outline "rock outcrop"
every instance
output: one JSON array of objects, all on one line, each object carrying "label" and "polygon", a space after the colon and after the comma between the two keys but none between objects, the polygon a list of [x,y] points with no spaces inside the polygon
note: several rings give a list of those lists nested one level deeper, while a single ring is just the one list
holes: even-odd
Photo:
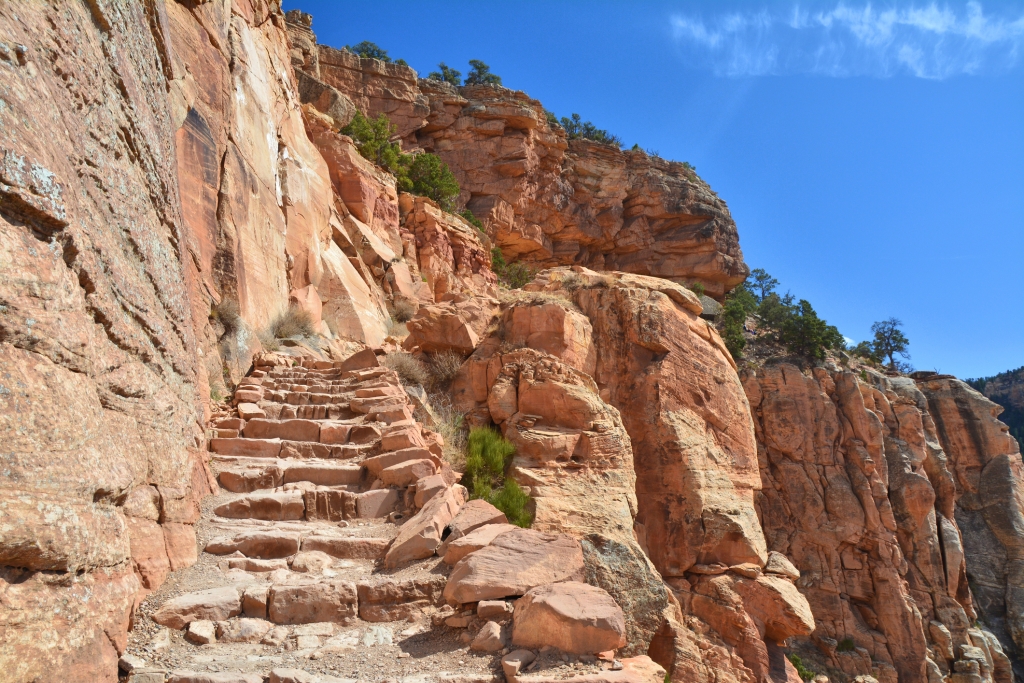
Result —
[{"label": "rock outcrop", "polygon": [[[758,509],[770,550],[784,553],[801,573],[796,583],[809,601],[817,625],[810,639],[824,664],[852,676],[869,673],[879,680],[924,681],[964,671],[974,647],[984,649],[995,664],[982,672],[987,680],[1008,680],[1008,660],[1001,650],[1014,645],[1007,635],[1012,629],[1015,588],[1012,561],[1021,537],[1004,531],[1019,525],[1021,505],[1009,492],[1022,490],[1012,471],[1021,464],[1013,441],[991,415],[990,403],[957,380],[936,380],[918,385],[912,380],[824,367],[807,372],[787,363],[742,373],[755,420],[763,484],[758,495]],[[977,493],[981,473],[990,462],[1002,462],[1001,492],[993,488],[986,502],[1000,510],[989,523]],[[992,619],[983,621],[992,631],[975,627],[977,596],[985,596]],[[971,587],[968,578],[987,578]]]},{"label": "rock outcrop", "polygon": [[456,86],[419,78],[412,69],[319,45],[303,14],[294,14],[287,25],[294,44],[292,62],[298,72],[305,73],[344,94],[366,115],[387,114],[408,149],[418,148],[438,154],[454,172],[463,190],[459,199],[483,222],[489,235],[509,259],[521,259],[538,267],[579,264],[598,270],[619,270],[667,278],[680,282],[701,282],[711,296],[720,298],[747,276],[735,226],[725,203],[689,167],[636,151],[628,151],[586,140],[568,140],[562,127],[550,123],[541,103],[520,92],[496,86]]}]

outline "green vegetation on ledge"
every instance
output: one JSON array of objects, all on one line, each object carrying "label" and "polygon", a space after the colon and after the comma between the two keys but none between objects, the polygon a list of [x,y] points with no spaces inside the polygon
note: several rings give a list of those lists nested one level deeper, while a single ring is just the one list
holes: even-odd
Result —
[{"label": "green vegetation on ledge", "polygon": [[358,111],[352,121],[341,132],[353,139],[360,154],[380,167],[396,176],[398,190],[432,198],[444,211],[453,212],[460,190],[458,183],[448,166],[437,156],[431,153],[423,153],[412,155],[402,153],[400,145],[392,140],[397,130],[385,113],[380,114],[376,119],[370,119]]},{"label": "green vegetation on ledge", "polygon": [[515,447],[494,430],[487,428],[475,428],[470,431],[467,443],[467,450],[465,474],[463,482],[470,492],[470,498],[486,500],[504,513],[511,524],[526,528],[532,523],[532,517],[527,508],[529,497],[514,480],[505,475],[515,453]]}]

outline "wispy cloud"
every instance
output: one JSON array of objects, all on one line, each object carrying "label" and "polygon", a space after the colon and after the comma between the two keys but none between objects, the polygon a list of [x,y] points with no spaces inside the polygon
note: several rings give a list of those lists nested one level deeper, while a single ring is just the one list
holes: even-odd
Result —
[{"label": "wispy cloud", "polygon": [[710,69],[718,75],[739,76],[805,73],[833,76],[864,76],[885,77],[903,73],[935,80],[957,75],[1006,71],[1016,66],[1024,46],[1024,14],[999,16],[985,13],[980,2],[969,2],[957,9],[938,4],[877,7],[871,4],[852,5],[840,2],[829,10],[809,10],[795,4],[784,12],[766,10],[720,14],[706,18],[694,15],[676,14],[670,18],[673,35],[691,64]]}]

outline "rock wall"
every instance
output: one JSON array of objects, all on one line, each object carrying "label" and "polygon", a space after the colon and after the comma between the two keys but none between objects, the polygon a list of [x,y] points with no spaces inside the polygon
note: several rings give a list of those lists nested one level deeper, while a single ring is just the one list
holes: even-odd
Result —
[{"label": "rock wall", "polygon": [[198,517],[197,497],[210,490],[198,452],[203,446],[201,394],[207,389],[192,294],[199,290],[176,177],[175,121],[167,94],[166,16],[144,11],[143,4],[23,3],[0,6],[0,213],[0,385],[0,470],[0,657],[7,680],[113,681],[137,592],[155,588],[169,569],[195,560],[195,539],[190,525]]},{"label": "rock wall", "polygon": [[743,261],[735,225],[724,202],[685,165],[585,140],[568,140],[562,127],[550,124],[541,103],[521,92],[493,86],[458,87],[421,78],[409,67],[364,58],[316,43],[309,15],[290,11],[288,29],[293,40],[292,63],[300,71],[337,90],[368,116],[388,115],[407,149],[419,148],[439,155],[453,169],[462,189],[460,200],[485,224],[488,233],[509,259],[521,259],[540,267],[579,264],[598,270],[618,270],[667,278],[680,282],[702,282],[710,295],[719,298],[744,279],[748,271]]},{"label": "rock wall", "polygon": [[[805,371],[784,363],[744,372],[742,376],[755,420],[762,484],[757,503],[769,549],[787,554],[802,575],[797,584],[807,597],[817,625],[808,645],[811,660],[851,675],[870,673],[881,681],[934,681],[950,674],[973,671],[986,680],[1009,681],[1013,643],[987,618],[976,624],[977,582],[968,583],[974,576],[986,576],[987,613],[1002,616],[1014,597],[1012,560],[1021,536],[1005,533],[1020,518],[1019,485],[1014,482],[1010,441],[981,396],[954,379],[917,384],[909,378],[887,378],[874,372],[855,373],[835,367]],[[991,501],[1001,509],[1000,518],[987,525],[979,501],[966,495],[964,483],[975,482],[989,459],[1002,462],[1000,494]],[[989,438],[967,451],[974,434]]]},{"label": "rock wall", "polygon": [[[15,2],[0,7],[0,208],[0,348],[3,370],[0,392],[3,474],[0,489],[0,656],[10,680],[114,680],[133,605],[172,571],[194,562],[198,500],[211,491],[203,429],[212,395],[226,394],[261,346],[255,335],[294,300],[328,311],[347,337],[379,344],[386,334],[385,294],[347,238],[345,202],[336,202],[328,165],[305,129],[314,113],[300,107],[279,3],[259,1],[84,3]],[[229,302],[238,305],[239,321],[210,314]],[[398,208],[392,180],[391,219],[397,234]]]}]

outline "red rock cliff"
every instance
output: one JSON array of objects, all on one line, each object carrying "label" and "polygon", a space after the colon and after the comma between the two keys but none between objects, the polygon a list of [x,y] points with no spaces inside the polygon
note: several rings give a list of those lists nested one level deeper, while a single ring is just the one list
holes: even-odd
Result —
[{"label": "red rock cliff", "polygon": [[455,86],[421,78],[409,67],[361,58],[351,53],[317,44],[306,14],[290,13],[293,65],[337,90],[368,115],[388,114],[407,148],[420,148],[437,154],[453,169],[462,189],[461,199],[487,227],[487,231],[508,258],[520,258],[541,267],[578,264],[597,270],[620,270],[686,282],[702,282],[711,296],[720,297],[747,276],[736,229],[725,203],[703,181],[682,164],[585,140],[568,140],[561,126],[550,126],[541,103],[522,92],[494,86]]}]

